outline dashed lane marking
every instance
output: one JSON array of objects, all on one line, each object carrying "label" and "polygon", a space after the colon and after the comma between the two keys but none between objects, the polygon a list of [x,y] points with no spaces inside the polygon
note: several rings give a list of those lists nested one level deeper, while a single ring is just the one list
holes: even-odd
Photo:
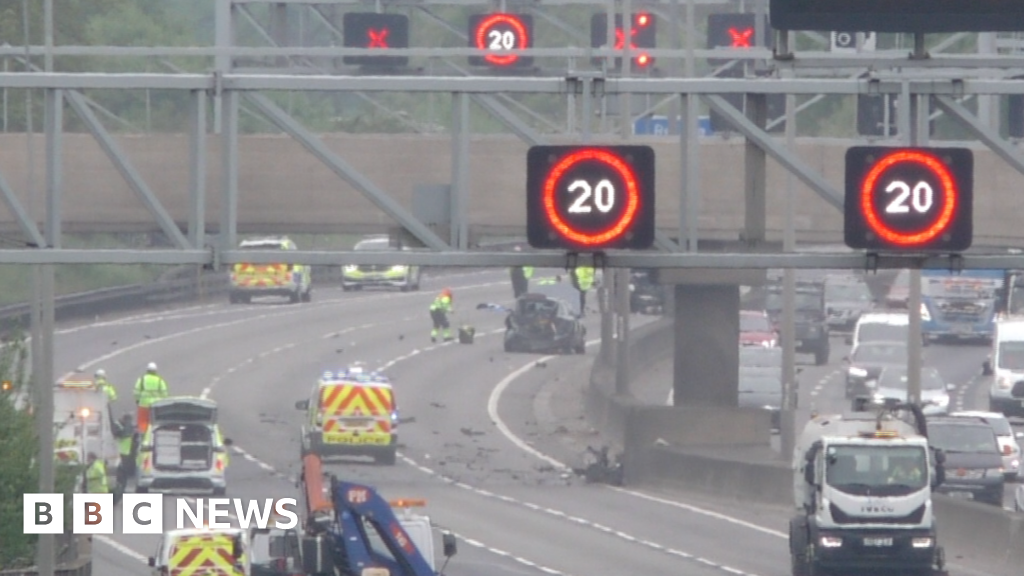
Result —
[{"label": "dashed lane marking", "polygon": [[507,558],[525,566],[550,574],[557,576],[571,576],[568,573],[538,564],[528,559],[513,554],[504,550],[487,545],[475,539],[467,537],[444,527],[439,526],[438,529],[450,533],[458,539],[471,546],[482,549],[499,556]]},{"label": "dashed lane marking", "polygon": [[[599,523],[555,509],[505,495],[499,494],[458,481],[438,473],[422,465],[401,453],[400,458],[409,465],[427,474],[437,478],[449,484],[487,498],[497,500],[562,519],[578,525],[587,527],[635,544],[692,561],[716,569],[743,576],[755,576],[757,575],[734,568],[691,553],[665,546],[633,535],[606,525]],[[552,458],[550,461],[564,467],[565,465]]]}]

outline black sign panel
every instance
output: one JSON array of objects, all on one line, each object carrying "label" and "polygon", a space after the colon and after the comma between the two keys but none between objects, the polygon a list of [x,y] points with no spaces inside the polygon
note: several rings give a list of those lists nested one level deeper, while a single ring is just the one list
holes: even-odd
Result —
[{"label": "black sign panel", "polygon": [[534,57],[509,54],[508,50],[532,48],[534,39],[532,14],[491,13],[470,15],[468,26],[468,46],[485,52],[483,56],[470,56],[468,60],[470,65],[500,68],[515,68],[532,66]]},{"label": "black sign panel", "polygon": [[[378,13],[360,13],[350,12],[343,15],[343,46],[349,48],[365,48],[379,50],[384,53],[389,49],[409,47],[409,23],[407,15]],[[343,56],[343,63],[365,66],[394,67],[405,66],[408,62],[408,56],[364,55],[366,56]]]},{"label": "black sign panel", "polygon": [[575,251],[600,251],[606,249],[647,249],[653,244],[655,224],[655,154],[650,146],[593,146],[562,145],[530,147],[527,158],[527,213],[528,239],[531,246],[538,248],[560,248]]},{"label": "black sign panel", "polygon": [[[642,12],[634,14],[631,26],[629,47],[633,56],[633,67],[639,69],[647,68],[653,65],[654,59],[643,50],[656,48],[656,18],[650,14]],[[591,21],[591,48],[597,48],[607,47],[607,14],[602,12],[593,15]],[[614,43],[612,47],[616,50],[624,50],[627,44],[623,27],[622,14],[615,14]],[[621,67],[621,58],[616,58],[613,63],[616,69]],[[602,59],[594,58],[595,65],[599,65]]]},{"label": "black sign panel", "polygon": [[907,148],[866,146],[849,148],[846,155],[845,225],[844,230],[845,242],[851,248],[895,252],[914,252],[931,251],[958,252],[968,249],[972,243],[973,153],[967,148]]},{"label": "black sign panel", "polygon": [[778,30],[832,30],[894,32],[951,32],[1024,31],[1024,7],[1019,0],[770,0],[771,25]]}]

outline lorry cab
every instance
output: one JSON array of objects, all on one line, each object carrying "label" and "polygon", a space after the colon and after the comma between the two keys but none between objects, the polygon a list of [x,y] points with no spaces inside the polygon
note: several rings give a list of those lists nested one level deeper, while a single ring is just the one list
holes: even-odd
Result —
[{"label": "lorry cab", "polygon": [[161,399],[150,406],[151,425],[141,439],[138,457],[136,488],[138,492],[165,489],[208,490],[216,494],[223,494],[226,489],[225,471],[229,463],[228,447],[232,444],[231,440],[223,438],[217,424],[217,404],[211,400],[189,397]]},{"label": "lorry cab", "polygon": [[233,528],[229,529],[192,529],[172,530],[165,533],[155,555],[148,559],[149,566],[153,568],[153,576],[195,576],[208,574],[220,576],[251,576],[250,545],[247,533],[243,529]]},{"label": "lorry cab", "polygon": [[392,385],[387,379],[379,375],[358,370],[348,370],[341,373],[324,372],[307,400],[296,402],[296,409],[307,411],[307,418],[302,431],[303,451],[323,456],[371,456],[377,462],[389,465],[395,464],[397,456],[398,427],[398,410]]},{"label": "lorry cab", "polygon": [[76,453],[78,457],[83,458],[91,452],[103,460],[108,470],[114,470],[119,462],[118,443],[113,431],[113,422],[112,407],[105,392],[97,388],[92,380],[78,379],[70,379],[56,383],[54,391],[54,404],[55,446],[58,450],[77,449],[66,454]]}]

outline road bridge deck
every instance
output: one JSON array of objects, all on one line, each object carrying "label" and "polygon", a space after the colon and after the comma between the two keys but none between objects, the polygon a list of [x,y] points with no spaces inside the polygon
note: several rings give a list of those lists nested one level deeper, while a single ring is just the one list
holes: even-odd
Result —
[{"label": "road bridge deck", "polygon": [[[326,233],[382,231],[393,224],[381,211],[285,135],[243,135],[239,137],[239,231],[243,233]],[[157,225],[92,137],[81,133],[63,134],[63,219],[66,232],[115,231],[159,231]],[[332,134],[321,136],[328,147],[406,207],[411,207],[414,186],[450,182],[452,145],[448,135]],[[521,232],[525,226],[525,157],[528,146],[514,136],[475,136],[470,141],[468,217],[473,231],[480,233]],[[725,240],[738,238],[743,225],[743,138],[716,138],[703,140],[700,149],[700,237]],[[1024,206],[1024,178],[987,149],[975,148],[975,244],[1014,245],[1024,239],[1017,215]],[[182,134],[117,135],[116,140],[176,222],[186,227],[189,192],[188,136]],[[28,202],[27,140],[25,134],[0,134],[0,172],[40,223],[43,219],[44,138],[34,138],[35,201]],[[682,167],[679,143],[675,138],[637,138],[634,142],[651,144],[657,152],[657,225],[673,235],[677,230]],[[798,192],[795,221],[800,242],[842,243],[841,214],[794,178]],[[848,140],[799,139],[799,156],[838,190],[843,187],[843,160]],[[780,239],[783,222],[783,195],[787,185],[787,172],[771,161],[768,170],[768,239]],[[220,200],[221,168],[219,137],[210,135],[207,150],[207,230],[216,230]],[[17,230],[13,217],[0,209],[0,233],[12,233]]]}]

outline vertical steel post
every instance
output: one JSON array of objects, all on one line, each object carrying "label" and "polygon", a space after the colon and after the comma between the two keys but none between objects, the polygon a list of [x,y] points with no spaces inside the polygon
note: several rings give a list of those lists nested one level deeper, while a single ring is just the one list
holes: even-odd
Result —
[{"label": "vertical steel post", "polygon": [[630,270],[626,268],[615,269],[615,303],[614,308],[617,321],[617,332],[615,374],[615,387],[617,395],[628,395],[630,391],[630,376],[628,352],[629,328]]},{"label": "vertical steel post", "polygon": [[194,248],[203,249],[205,242],[205,223],[206,181],[207,95],[204,90],[192,91],[190,105],[190,147],[189,151],[190,173],[190,205],[188,227],[189,240]]},{"label": "vertical steel post", "polygon": [[[922,291],[921,272],[920,268],[913,268],[910,273],[908,306],[909,318],[908,343],[907,387],[907,402],[918,404],[921,399],[921,372],[923,356],[923,343],[921,325]],[[907,133],[908,145],[913,146],[927,145],[929,124],[929,110],[927,96],[911,95],[907,99],[907,118],[911,128]],[[905,88],[904,96],[908,95]]]},{"label": "vertical steel post", "polygon": [[[622,28],[623,38],[623,53],[621,61],[621,78],[627,78],[631,77],[632,61],[632,0],[623,0]],[[620,115],[620,132],[623,139],[629,139],[633,128],[632,115],[632,93],[619,94]]]},{"label": "vertical steel post", "polygon": [[469,95],[464,92],[452,93],[452,147],[452,168],[450,192],[450,241],[450,245],[459,249],[466,249],[468,245],[468,226],[466,215],[466,203],[468,183],[469,143]]},{"label": "vertical steel post", "polygon": [[[797,423],[796,413],[799,403],[799,384],[796,378],[795,356],[796,350],[795,335],[795,271],[790,268],[784,269],[781,337],[783,349],[782,378],[783,386],[783,397],[781,409],[780,432],[781,457],[785,460],[791,458],[794,449]],[[787,178],[784,203],[783,252],[795,252],[795,211],[796,195],[795,182],[791,173],[787,171]],[[795,95],[787,94],[785,100],[785,134],[786,146],[792,153],[796,153],[795,142],[796,128]],[[784,31],[779,35],[788,39],[792,32]]]},{"label": "vertical steel post", "polygon": [[590,141],[592,132],[593,102],[593,79],[588,76],[582,78],[583,93],[581,97],[581,111],[582,142],[586,143]]},{"label": "vertical steel post", "polygon": [[[233,46],[233,32],[234,28],[233,21],[235,11],[234,9],[233,0],[215,0],[215,46],[220,51],[227,51]],[[219,88],[214,97],[214,134],[220,134],[224,123],[222,118],[223,114],[223,98]],[[232,59],[227,53],[218,53],[215,59],[215,70],[217,74],[222,75],[230,73],[232,66]]]},{"label": "vertical steel post", "polygon": [[[700,204],[698,155],[699,139],[699,96],[692,94],[683,94],[681,105],[680,135],[683,172],[680,203],[680,236],[679,241],[686,251],[694,252],[698,251],[698,229]],[[694,0],[687,0],[686,9],[686,47],[685,74],[687,78],[696,78],[696,13]]]},{"label": "vertical steel post", "polygon": [[222,111],[221,115],[222,123],[221,143],[222,165],[222,194],[220,227],[219,232],[221,250],[232,250],[237,244],[238,152],[238,144],[239,92],[231,90],[222,93]]}]

